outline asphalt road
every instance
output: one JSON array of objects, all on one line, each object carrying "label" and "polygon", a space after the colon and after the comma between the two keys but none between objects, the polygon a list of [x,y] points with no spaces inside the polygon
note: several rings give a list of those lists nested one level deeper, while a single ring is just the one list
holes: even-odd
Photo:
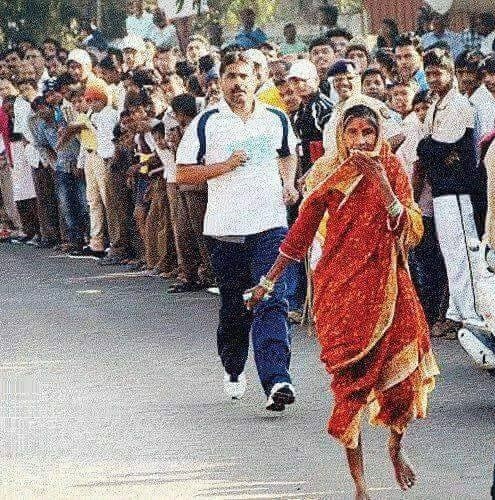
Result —
[{"label": "asphalt road", "polygon": [[[324,433],[331,402],[328,377],[319,363],[316,341],[303,330],[294,331],[293,375],[298,393],[297,403],[283,417],[269,418],[263,408],[264,402],[251,360],[248,369],[248,391],[242,402],[226,401],[222,389],[222,371],[215,354],[216,298],[205,293],[167,296],[163,279],[120,276],[121,268],[99,268],[94,261],[72,260],[47,251],[3,244],[0,248],[0,313],[1,317],[0,414],[2,445],[0,449],[0,499],[114,498],[337,499],[352,498],[352,487],[340,447]],[[435,341],[434,345],[442,372],[431,401],[431,418],[413,425],[405,441],[420,480],[414,490],[405,495],[397,489],[385,450],[386,431],[364,425],[364,444],[369,484],[375,499],[488,499],[495,457],[494,438],[495,378],[474,368],[456,341]]]}]

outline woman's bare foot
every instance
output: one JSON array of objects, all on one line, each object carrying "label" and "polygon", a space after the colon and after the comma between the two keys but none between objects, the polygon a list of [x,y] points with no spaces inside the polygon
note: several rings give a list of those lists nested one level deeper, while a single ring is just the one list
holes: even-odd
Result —
[{"label": "woman's bare foot", "polygon": [[371,498],[369,495],[366,487],[363,488],[365,489],[356,489],[356,491],[355,500],[371,500]]},{"label": "woman's bare foot", "polygon": [[405,491],[411,488],[416,483],[416,476],[406,456],[401,449],[401,442],[402,436],[392,431],[389,443],[389,452],[392,463],[394,467],[395,475],[397,481],[401,489]]},{"label": "woman's bare foot", "polygon": [[346,454],[351,475],[354,481],[356,492],[355,499],[358,500],[371,500],[370,499],[364,475],[364,464],[362,446],[361,436],[359,436],[358,446],[354,449],[350,448],[346,448]]}]

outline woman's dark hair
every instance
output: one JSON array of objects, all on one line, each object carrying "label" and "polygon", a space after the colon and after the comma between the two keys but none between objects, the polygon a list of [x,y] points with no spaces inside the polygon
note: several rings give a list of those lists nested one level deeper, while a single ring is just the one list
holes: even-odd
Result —
[{"label": "woman's dark hair", "polygon": [[193,119],[198,113],[196,99],[193,95],[185,93],[174,97],[171,102],[171,106],[174,112],[179,112]]},{"label": "woman's dark hair", "polygon": [[376,113],[370,108],[362,104],[353,106],[344,113],[343,120],[344,129],[351,119],[357,118],[361,118],[366,119],[378,132],[379,126],[379,119]]},{"label": "woman's dark hair", "polygon": [[397,23],[392,19],[384,19],[382,22],[383,25],[387,26],[390,32],[390,36],[388,40],[382,36],[378,36],[377,41],[377,48],[386,48],[388,47],[395,48],[396,41],[399,36],[399,31]]}]

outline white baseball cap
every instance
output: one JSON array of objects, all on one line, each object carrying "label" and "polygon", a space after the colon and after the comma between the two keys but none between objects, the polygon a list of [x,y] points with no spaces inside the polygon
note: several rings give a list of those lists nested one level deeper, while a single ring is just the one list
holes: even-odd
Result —
[{"label": "white baseball cap", "polygon": [[68,55],[68,61],[74,61],[80,64],[81,66],[90,68],[92,67],[92,63],[90,55],[85,50],[79,49],[73,49]]},{"label": "white baseball cap", "polygon": [[253,63],[258,65],[263,68],[268,68],[268,63],[265,55],[260,50],[256,49],[249,49],[244,52],[245,56],[253,62]]},{"label": "white baseball cap", "polygon": [[310,61],[305,59],[301,59],[294,62],[290,68],[287,78],[295,78],[306,81],[311,80],[319,80],[319,78],[316,66]]}]

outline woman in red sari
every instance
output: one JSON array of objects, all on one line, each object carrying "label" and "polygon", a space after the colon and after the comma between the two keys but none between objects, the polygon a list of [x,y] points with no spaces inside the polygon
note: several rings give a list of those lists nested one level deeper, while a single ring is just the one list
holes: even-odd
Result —
[{"label": "woman in red sari", "polygon": [[433,388],[438,369],[431,351],[428,327],[408,271],[407,254],[409,249],[420,242],[423,230],[421,214],[413,199],[411,187],[399,160],[392,154],[382,135],[382,103],[362,96],[349,99],[342,111],[337,135],[338,157],[331,159],[324,157],[316,163],[306,181],[307,195],[302,203],[299,216],[280,248],[280,254],[267,276],[251,292],[247,307],[254,307],[270,289],[289,263],[295,260],[303,260],[313,241],[322,243],[321,255],[313,274],[314,296],[313,307],[317,336],[322,348],[320,358],[333,378],[331,386],[334,396],[334,406],[328,425],[328,432],[340,441],[346,449],[350,470],[356,486],[356,498],[363,499],[369,498],[364,475],[360,422],[363,411],[368,408],[371,424],[390,427],[389,451],[400,487],[405,490],[415,483],[415,475],[401,449],[401,441],[407,426],[413,419],[425,417],[428,394]]}]

